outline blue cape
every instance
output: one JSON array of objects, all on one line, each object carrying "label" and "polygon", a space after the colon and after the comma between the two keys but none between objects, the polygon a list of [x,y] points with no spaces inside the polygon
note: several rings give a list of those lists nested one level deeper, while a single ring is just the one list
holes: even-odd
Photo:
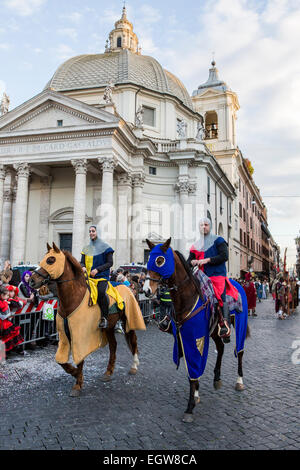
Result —
[{"label": "blue cape", "polygon": [[[174,339],[173,358],[174,363],[179,367],[180,359],[179,352],[180,350],[178,342],[179,340],[181,347],[186,367],[188,373],[189,379],[196,380],[203,374],[205,369],[208,355],[209,343],[209,330],[210,310],[209,303],[206,307],[193,317],[185,322],[179,329],[179,338],[176,333],[176,326],[172,320],[172,326]],[[193,310],[194,311],[204,303],[199,297],[199,299]]]}]

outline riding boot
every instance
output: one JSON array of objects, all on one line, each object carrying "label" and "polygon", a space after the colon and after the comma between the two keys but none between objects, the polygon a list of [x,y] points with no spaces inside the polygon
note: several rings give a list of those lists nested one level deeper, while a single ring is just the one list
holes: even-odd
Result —
[{"label": "riding boot", "polygon": [[105,295],[98,299],[98,301],[101,312],[101,320],[99,324],[99,328],[104,329],[108,327],[108,313],[109,307],[108,302]]},{"label": "riding boot", "polygon": [[224,322],[220,329],[219,334],[219,335],[222,339],[224,343],[229,343],[230,341],[231,328],[230,327],[231,321],[230,317],[230,313],[228,305],[225,301],[223,304],[222,310],[223,318]]}]

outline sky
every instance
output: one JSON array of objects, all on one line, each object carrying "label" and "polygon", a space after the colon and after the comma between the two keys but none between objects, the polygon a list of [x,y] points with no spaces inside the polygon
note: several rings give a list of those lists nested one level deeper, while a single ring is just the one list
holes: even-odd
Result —
[{"label": "sky", "polygon": [[[253,177],[267,208],[269,228],[282,253],[287,247],[287,261],[291,267],[296,261],[295,237],[300,233],[300,161],[299,157],[300,139],[300,51],[300,0],[149,0],[126,0],[127,18],[132,22],[144,55],[150,55],[159,61],[162,66],[174,74],[183,82],[190,94],[207,80],[209,67],[214,56],[220,77],[238,96],[240,106],[237,123],[237,143],[244,157],[250,160],[254,169]],[[59,65],[69,58],[80,54],[93,53],[103,53],[108,35],[121,15],[123,0],[19,0],[0,0],[0,98],[4,91],[11,97],[10,110],[41,92]]]}]

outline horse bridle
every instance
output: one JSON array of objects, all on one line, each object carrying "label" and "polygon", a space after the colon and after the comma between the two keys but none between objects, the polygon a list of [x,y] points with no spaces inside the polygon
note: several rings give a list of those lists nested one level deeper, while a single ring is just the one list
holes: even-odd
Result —
[{"label": "horse bridle", "polygon": [[60,277],[56,279],[52,279],[50,274],[48,272],[47,275],[46,275],[42,273],[36,269],[33,273],[35,273],[37,274],[44,279],[41,285],[46,285],[52,280],[55,282],[60,283],[69,282],[75,280],[75,278],[71,279],[64,280],[60,280]]},{"label": "horse bridle", "polygon": [[167,286],[169,290],[174,290],[178,291],[181,290],[183,284],[185,284],[189,279],[188,275],[182,282],[181,282],[179,286],[178,286],[175,284],[169,288],[168,281],[170,278],[167,279],[162,277],[161,275],[159,279],[153,278],[149,277],[151,276],[146,276],[145,280],[153,281],[158,283],[158,285],[165,285]]}]

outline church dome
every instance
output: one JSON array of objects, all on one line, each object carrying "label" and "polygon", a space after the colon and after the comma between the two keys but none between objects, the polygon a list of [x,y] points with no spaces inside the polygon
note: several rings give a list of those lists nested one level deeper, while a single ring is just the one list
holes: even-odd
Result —
[{"label": "church dome", "polygon": [[138,54],[126,49],[120,51],[110,52],[106,52],[102,54],[88,54],[77,56],[68,60],[59,67],[49,82],[46,87],[60,92],[67,91],[101,87],[105,87],[111,80],[114,85],[128,84],[132,84],[143,87],[147,89],[177,97],[185,106],[193,109],[192,101],[188,92],[185,87],[178,78],[166,70],[152,57]]},{"label": "church dome", "polygon": [[115,22],[115,28],[110,32],[109,37],[106,43],[105,53],[101,54],[86,54],[77,56],[66,61],[59,67],[46,87],[60,92],[93,88],[106,87],[111,81],[114,85],[131,84],[161,93],[177,97],[185,106],[193,109],[192,99],[186,89],[179,79],[164,69],[153,57],[141,55],[138,39],[133,30],[133,25],[127,20],[126,8],[124,5],[121,19]]}]

